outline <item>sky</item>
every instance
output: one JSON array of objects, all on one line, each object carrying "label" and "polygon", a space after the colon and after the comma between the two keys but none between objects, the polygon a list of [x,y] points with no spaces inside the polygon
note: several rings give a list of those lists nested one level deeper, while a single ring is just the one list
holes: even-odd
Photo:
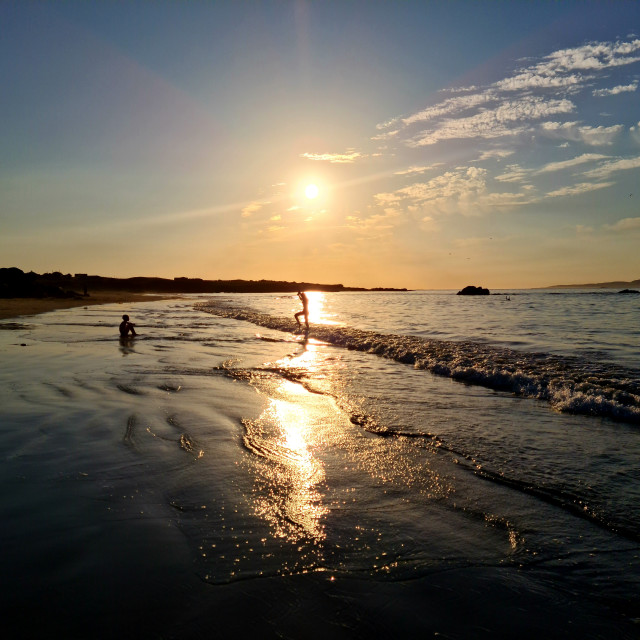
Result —
[{"label": "sky", "polygon": [[86,273],[117,277],[147,276],[301,281],[350,286],[455,289],[471,284],[494,289],[640,279],[640,1],[410,1],[345,0],[52,2],[6,0],[0,6],[0,266],[39,272]]}]

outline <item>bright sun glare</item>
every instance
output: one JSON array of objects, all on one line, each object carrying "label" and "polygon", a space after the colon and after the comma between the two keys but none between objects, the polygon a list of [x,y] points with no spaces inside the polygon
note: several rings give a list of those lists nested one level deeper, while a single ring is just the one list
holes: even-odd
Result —
[{"label": "bright sun glare", "polygon": [[308,199],[313,199],[317,197],[319,191],[317,185],[313,184],[310,184],[306,186],[305,190],[305,194]]}]

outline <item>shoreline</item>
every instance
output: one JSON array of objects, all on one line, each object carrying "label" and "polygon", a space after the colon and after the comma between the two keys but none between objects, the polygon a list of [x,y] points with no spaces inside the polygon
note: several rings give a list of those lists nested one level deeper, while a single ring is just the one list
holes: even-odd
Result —
[{"label": "shoreline", "polygon": [[180,294],[150,294],[121,291],[105,291],[93,294],[85,298],[10,298],[0,299],[0,320],[9,319],[24,316],[30,316],[62,309],[117,303],[122,304],[180,298]]}]

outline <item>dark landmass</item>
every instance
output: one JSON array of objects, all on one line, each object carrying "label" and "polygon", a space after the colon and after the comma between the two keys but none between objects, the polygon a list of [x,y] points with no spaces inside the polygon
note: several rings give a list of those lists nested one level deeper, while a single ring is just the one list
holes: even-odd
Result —
[{"label": "dark landmass", "polygon": [[490,295],[489,289],[481,287],[469,285],[463,288],[462,290],[458,291],[456,295]]},{"label": "dark landmass", "polygon": [[407,289],[346,287],[341,284],[326,284],[264,280],[207,280],[181,277],[170,279],[151,277],[114,278],[83,274],[63,274],[59,272],[40,274],[33,272],[26,273],[15,267],[0,269],[0,298],[41,298],[45,297],[64,298],[85,297],[90,296],[92,292],[119,291],[167,294],[192,293],[286,293],[304,290],[312,290],[329,292],[352,291],[407,291]]},{"label": "dark landmass", "polygon": [[0,298],[81,298],[83,296],[71,288],[62,288],[62,283],[55,278],[48,278],[46,274],[42,276],[33,272],[25,273],[17,268],[13,267],[11,268],[0,268]]},{"label": "dark landmass", "polygon": [[580,284],[557,285],[546,287],[539,287],[536,289],[571,289],[575,288],[586,289],[615,289],[636,287],[640,287],[640,278],[629,282],[623,281],[618,281],[598,283]]},{"label": "dark landmass", "polygon": [[634,289],[625,289],[618,292],[621,294],[640,294],[640,290]]}]

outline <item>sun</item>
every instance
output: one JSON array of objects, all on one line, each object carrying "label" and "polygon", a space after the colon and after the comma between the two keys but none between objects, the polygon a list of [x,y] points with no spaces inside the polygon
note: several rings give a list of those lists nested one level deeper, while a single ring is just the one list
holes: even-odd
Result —
[{"label": "sun", "polygon": [[305,194],[308,199],[314,199],[318,196],[319,192],[317,185],[313,184],[308,184],[305,189]]}]

